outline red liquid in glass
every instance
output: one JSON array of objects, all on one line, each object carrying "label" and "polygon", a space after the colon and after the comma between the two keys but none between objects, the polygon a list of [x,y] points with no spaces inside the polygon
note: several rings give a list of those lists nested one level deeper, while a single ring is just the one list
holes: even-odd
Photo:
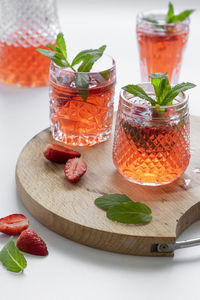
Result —
[{"label": "red liquid in glass", "polygon": [[113,115],[113,101],[115,85],[115,77],[114,79],[112,73],[109,80],[103,83],[98,83],[93,80],[93,87],[90,82],[89,94],[85,103],[80,94],[81,91],[74,87],[73,88],[68,85],[58,85],[50,80],[50,116],[52,133],[55,140],[66,143],[66,144],[76,146],[82,146],[93,145],[105,141],[109,138],[111,130]]},{"label": "red liquid in glass", "polygon": [[142,27],[138,26],[137,31],[137,37],[139,46],[140,60],[142,79],[144,81],[149,81],[148,75],[152,73],[163,73],[167,72],[170,83],[176,83],[178,80],[178,76],[180,71],[183,55],[184,49],[186,45],[188,37],[188,28],[176,34],[176,30],[169,30],[164,33],[152,32],[145,32]]},{"label": "red liquid in glass", "polygon": [[[46,57],[37,52],[35,47],[31,46],[26,47],[20,46],[9,45],[5,43],[0,42],[0,83],[6,83],[4,84],[23,86],[32,87],[43,86],[48,85],[49,77],[49,70],[50,60]],[[42,45],[37,47],[38,48],[47,48]]]}]

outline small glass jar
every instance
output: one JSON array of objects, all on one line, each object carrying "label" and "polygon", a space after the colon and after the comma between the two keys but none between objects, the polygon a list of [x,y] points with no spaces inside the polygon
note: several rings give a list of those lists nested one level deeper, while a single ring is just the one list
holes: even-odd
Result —
[{"label": "small glass jar", "polygon": [[[172,84],[176,84],[178,81],[184,50],[188,39],[189,31],[189,18],[188,18],[181,22],[176,24],[166,24],[165,21],[166,12],[160,11],[148,11],[142,13],[137,16],[137,22],[136,26],[137,38],[139,49],[141,74],[142,82],[146,82],[149,81],[148,75],[152,73],[163,73],[167,72],[169,80]],[[153,23],[148,20],[151,19],[158,23]]]},{"label": "small glass jar", "polygon": [[[111,57],[104,54],[93,66],[93,71],[88,73],[84,72],[74,72],[70,69],[57,66],[54,62],[51,62],[50,71],[50,117],[52,136],[56,140],[72,146],[91,146],[106,141],[110,136],[113,117],[113,111],[114,95],[116,79],[116,73],[115,62]],[[87,77],[88,83],[88,88],[83,88],[77,87],[77,80],[82,81],[79,79]]]},{"label": "small glass jar", "polygon": [[[188,98],[184,93],[180,93],[174,100],[172,105],[159,107],[153,106],[148,102],[132,95],[123,90],[121,90],[119,104],[117,115],[114,139],[113,152],[113,160],[116,167],[123,176],[130,181],[144,185],[158,186],[169,183],[177,179],[185,170],[189,164],[190,154],[190,136],[189,121]],[[150,97],[155,98],[153,86],[149,83],[145,83],[140,85]]]}]

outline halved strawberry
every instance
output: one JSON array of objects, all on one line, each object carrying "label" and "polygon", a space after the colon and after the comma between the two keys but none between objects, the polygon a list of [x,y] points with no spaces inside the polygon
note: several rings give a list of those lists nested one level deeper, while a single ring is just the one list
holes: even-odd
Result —
[{"label": "halved strawberry", "polygon": [[71,158],[78,157],[82,156],[81,155],[79,152],[75,151],[64,146],[59,145],[54,143],[51,143],[44,152],[44,156],[47,157],[45,158],[53,162],[60,163],[66,163],[67,160]]},{"label": "halved strawberry", "polygon": [[45,243],[36,233],[36,232],[30,229],[25,229],[20,235],[18,239],[16,244],[19,249],[24,252],[30,253],[31,254],[40,256],[44,256],[48,255],[48,252],[47,247]]},{"label": "halved strawberry", "polygon": [[10,215],[0,219],[0,232],[4,233],[8,235],[17,235],[19,234],[29,226],[29,224],[28,220],[24,215],[20,214],[13,214],[11,215]]},{"label": "halved strawberry", "polygon": [[68,160],[65,166],[64,172],[66,177],[70,182],[74,183],[78,181],[85,173],[87,169],[87,166],[85,162],[82,158],[73,158]]}]

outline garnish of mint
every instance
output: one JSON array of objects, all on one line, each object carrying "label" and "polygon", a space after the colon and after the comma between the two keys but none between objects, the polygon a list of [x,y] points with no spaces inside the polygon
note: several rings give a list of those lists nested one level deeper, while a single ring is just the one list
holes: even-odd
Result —
[{"label": "garnish of mint", "polygon": [[138,202],[133,202],[129,197],[124,194],[106,194],[96,199],[95,202],[96,206],[107,211],[106,216],[113,221],[115,221],[126,224],[145,224],[149,223],[152,219],[151,213],[151,209],[146,205],[142,203]]},{"label": "garnish of mint", "polygon": [[[101,58],[106,48],[106,44],[97,49],[91,49],[82,51],[76,55],[71,64],[70,61],[69,63],[67,56],[66,44],[62,33],[58,33],[56,41],[56,46],[52,45],[46,45],[51,50],[41,49],[35,49],[40,53],[48,57],[58,65],[58,66],[66,68],[70,68],[76,75],[75,85],[78,90],[79,94],[83,99],[85,103],[89,94],[89,76],[88,72],[90,72],[95,62]],[[110,74],[109,70],[102,72],[101,77],[105,80],[109,79]],[[77,71],[74,67],[78,65]],[[86,90],[80,90],[84,88]]]},{"label": "garnish of mint", "polygon": [[[172,3],[170,2],[169,2],[167,15],[166,15],[165,19],[165,23],[168,24],[175,24],[183,21],[187,18],[188,18],[190,14],[194,12],[196,10],[186,10],[182,12],[177,15],[174,15],[174,8]],[[147,17],[143,17],[143,20],[154,24],[158,24],[159,22],[156,20],[152,18]],[[162,25],[158,25],[156,26],[162,27]]]},{"label": "garnish of mint", "polygon": [[27,264],[26,260],[24,256],[18,249],[15,245],[14,240],[13,242],[13,237],[10,237],[7,243],[0,252],[0,260],[4,267],[5,266],[9,271],[14,272],[20,272],[24,270],[26,268]]},{"label": "garnish of mint", "polygon": [[169,4],[168,12],[165,19],[166,24],[175,24],[183,21],[187,18],[188,18],[189,15],[194,12],[193,8],[192,10],[186,10],[182,12],[177,15],[174,15],[174,8],[172,3],[170,1]]},{"label": "garnish of mint", "polygon": [[131,94],[140,98],[146,100],[151,103],[152,106],[165,106],[172,105],[172,103],[174,99],[179,93],[195,87],[196,85],[192,83],[188,82],[184,82],[171,87],[168,78],[167,73],[164,74],[160,73],[155,73],[148,76],[151,78],[151,82],[154,88],[156,98],[154,99],[148,95],[147,94],[143,89],[143,88],[138,85],[127,85],[121,88]]}]

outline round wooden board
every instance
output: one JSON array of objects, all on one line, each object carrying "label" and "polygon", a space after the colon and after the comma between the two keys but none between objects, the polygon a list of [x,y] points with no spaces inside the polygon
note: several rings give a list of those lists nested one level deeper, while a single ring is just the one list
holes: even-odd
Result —
[{"label": "round wooden board", "polygon": [[[175,243],[177,236],[196,220],[200,218],[200,206],[199,202],[200,186],[200,174],[193,171],[200,167],[200,143],[198,139],[200,124],[200,117],[191,117],[192,154],[190,165],[184,175],[174,183],[160,187],[145,187],[128,182],[116,171],[112,161],[112,140],[93,147],[78,149],[81,153],[88,166],[88,171],[77,184],[71,184],[64,178],[64,165],[52,163],[46,160],[43,155],[44,148],[51,140],[50,130],[46,129],[34,137],[26,144],[19,157],[16,168],[16,180],[18,192],[24,204],[33,216],[50,229],[68,238],[85,245],[109,251],[135,255],[162,256],[170,256],[174,253],[166,254],[152,252],[152,245],[159,243]],[[105,212],[94,205],[94,199],[106,193],[126,193],[132,200],[144,202],[151,207],[153,219],[149,224],[141,226],[119,224],[107,219]],[[191,180],[189,187],[184,184]]]}]

